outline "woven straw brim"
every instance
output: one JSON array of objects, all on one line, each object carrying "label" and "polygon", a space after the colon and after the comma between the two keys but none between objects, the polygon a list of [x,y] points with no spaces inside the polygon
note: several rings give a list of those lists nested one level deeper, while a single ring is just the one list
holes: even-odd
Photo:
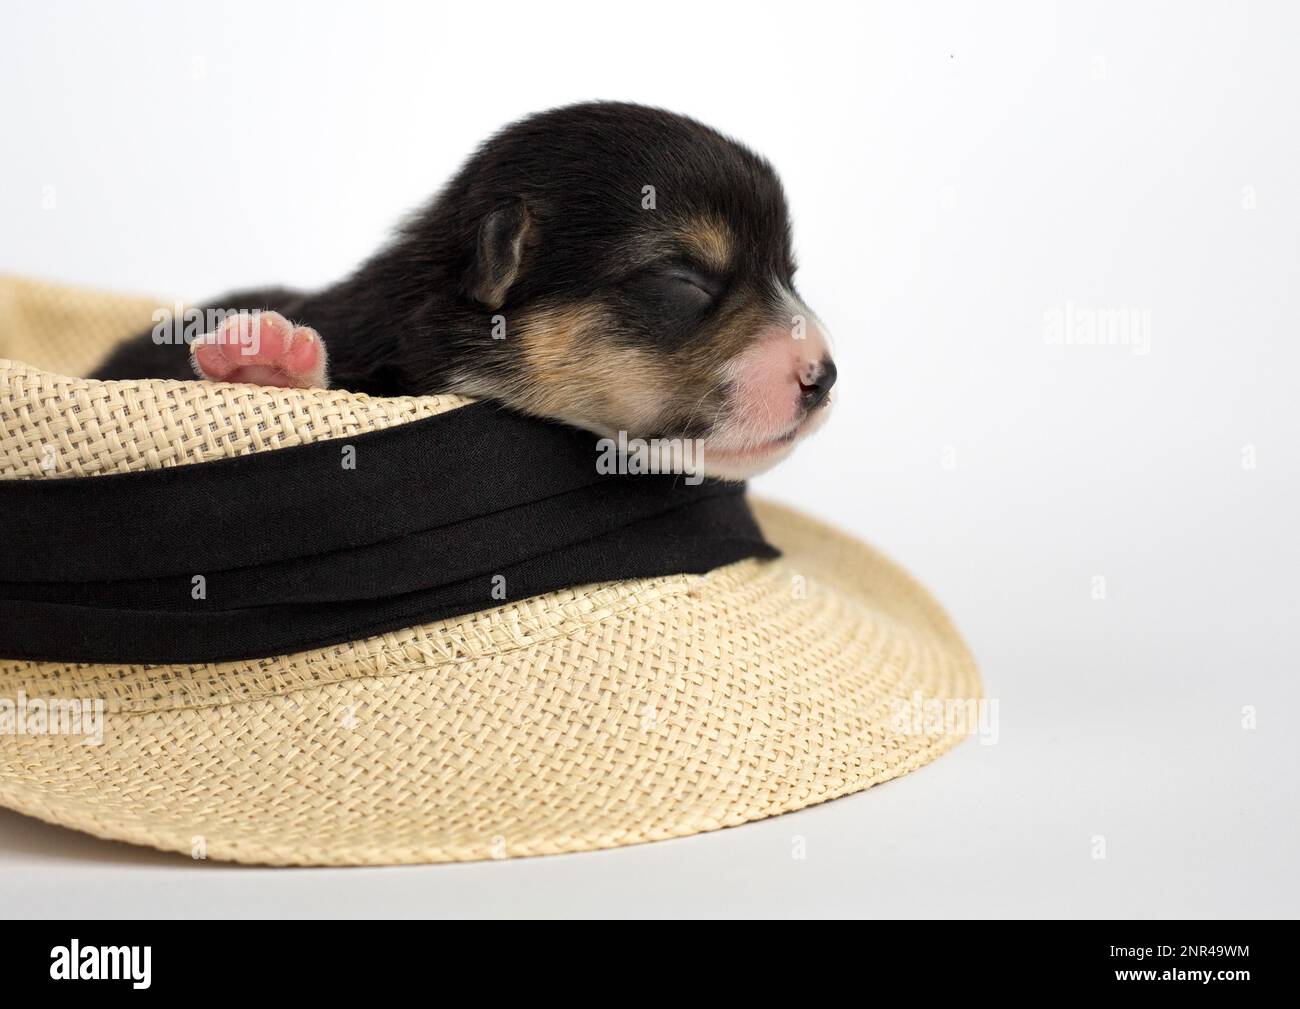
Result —
[{"label": "woven straw brim", "polygon": [[[787,509],[759,503],[755,509],[768,537],[786,553],[780,561],[744,561],[708,573],[587,586],[507,604],[500,608],[337,646],[257,661],[179,666],[123,666],[0,661],[0,698],[74,698],[103,703],[102,741],[72,734],[0,735],[0,805],[101,836],[209,858],[255,863],[328,865],[433,862],[578,851],[688,835],[795,810],[897,777],[932,760],[963,737],[927,720],[899,717],[921,700],[975,699],[979,681],[968,651],[938,606],[908,575],[869,547]],[[7,429],[11,451],[39,460],[40,436],[60,441],[59,465],[102,473],[256,450],[231,431],[251,424],[257,405],[240,398],[270,395],[268,421],[307,397],[318,416],[305,437],[330,437],[330,417],[420,408],[340,394],[288,393],[195,383],[95,383],[63,378],[95,430],[46,401],[27,402],[23,436]],[[237,415],[212,414],[219,437],[194,427],[222,389]],[[13,463],[11,475],[39,479],[44,471]],[[58,383],[14,365],[21,382]],[[123,419],[99,409],[107,396],[128,413]],[[158,453],[183,437],[199,450]],[[96,452],[118,458],[109,468],[96,468]]]}]

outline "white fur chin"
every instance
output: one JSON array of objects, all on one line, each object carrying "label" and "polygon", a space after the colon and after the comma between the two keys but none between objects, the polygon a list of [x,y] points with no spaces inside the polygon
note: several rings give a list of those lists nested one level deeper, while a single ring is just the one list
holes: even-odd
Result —
[{"label": "white fur chin", "polygon": [[742,482],[769,470],[788,456],[798,441],[790,443],[785,449],[750,461],[737,459],[711,461],[706,447],[704,451],[702,469],[705,476],[729,481]]},{"label": "white fur chin", "polygon": [[[720,448],[711,453],[710,446],[712,439],[705,439],[701,447],[701,465],[705,476],[734,481],[744,481],[767,471],[789,456],[798,445],[822,426],[828,418],[831,406],[830,401],[823,408],[816,411],[804,424],[795,438],[783,446],[752,456],[723,454],[725,450]],[[719,439],[725,445],[725,432]]]}]

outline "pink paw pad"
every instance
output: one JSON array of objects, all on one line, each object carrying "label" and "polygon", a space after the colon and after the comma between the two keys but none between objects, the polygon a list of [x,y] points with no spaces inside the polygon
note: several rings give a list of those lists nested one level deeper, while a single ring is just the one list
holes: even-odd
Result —
[{"label": "pink paw pad", "polygon": [[275,311],[229,315],[215,331],[199,337],[191,347],[191,358],[196,371],[201,377],[215,381],[295,388],[326,387],[326,352],[320,336],[310,327],[297,327]]}]

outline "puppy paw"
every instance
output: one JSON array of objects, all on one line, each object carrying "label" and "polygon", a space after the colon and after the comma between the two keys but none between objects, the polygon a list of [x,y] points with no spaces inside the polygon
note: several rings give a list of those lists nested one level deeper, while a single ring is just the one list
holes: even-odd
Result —
[{"label": "puppy paw", "polygon": [[298,388],[326,388],[326,351],[321,337],[310,327],[297,327],[275,311],[229,315],[215,331],[199,337],[191,346],[191,359],[198,376],[215,381]]}]

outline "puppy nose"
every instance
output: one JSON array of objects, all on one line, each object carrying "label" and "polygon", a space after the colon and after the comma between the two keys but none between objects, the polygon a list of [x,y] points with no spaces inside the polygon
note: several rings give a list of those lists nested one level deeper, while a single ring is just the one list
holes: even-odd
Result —
[{"label": "puppy nose", "polygon": [[805,366],[799,377],[802,404],[805,410],[810,412],[822,404],[826,399],[837,378],[837,368],[829,357],[817,362],[811,362]]}]

